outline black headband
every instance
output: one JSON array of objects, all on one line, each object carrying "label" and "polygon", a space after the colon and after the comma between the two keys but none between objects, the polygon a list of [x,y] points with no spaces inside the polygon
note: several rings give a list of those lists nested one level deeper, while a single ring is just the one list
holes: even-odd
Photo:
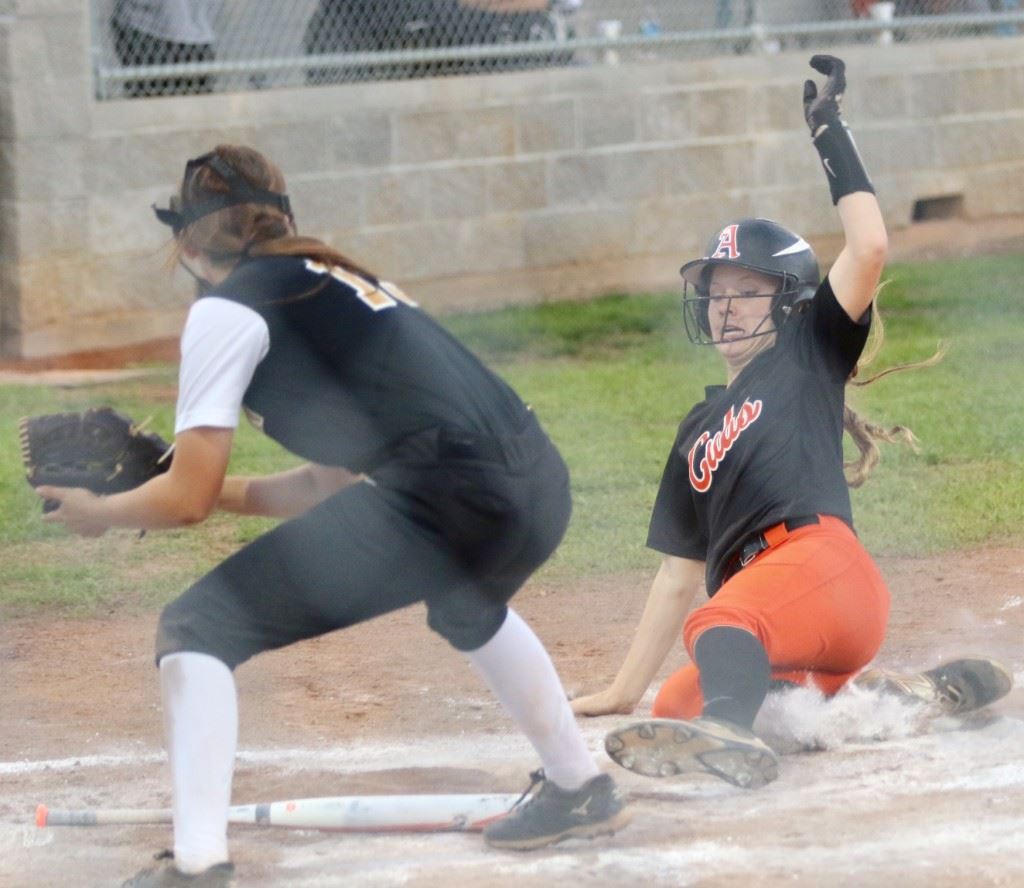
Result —
[{"label": "black headband", "polygon": [[228,207],[245,203],[265,204],[277,208],[291,219],[292,213],[288,195],[253,187],[243,179],[229,163],[214,152],[187,161],[183,183],[183,192],[199,168],[207,165],[224,180],[228,187],[228,191],[197,204],[182,209],[180,198],[176,195],[171,197],[167,208],[153,207],[154,213],[160,222],[171,227],[175,235],[204,216]]}]

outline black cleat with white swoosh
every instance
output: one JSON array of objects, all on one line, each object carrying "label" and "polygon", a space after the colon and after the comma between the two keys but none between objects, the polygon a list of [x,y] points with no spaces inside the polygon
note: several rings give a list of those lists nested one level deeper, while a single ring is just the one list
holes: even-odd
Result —
[{"label": "black cleat with white swoosh", "polygon": [[[590,838],[615,832],[627,824],[631,816],[610,774],[601,774],[588,781],[577,790],[562,789],[544,776],[543,771],[531,773],[531,784],[520,800],[505,817],[488,826],[484,831],[484,839],[490,846],[515,850],[529,850],[558,842],[571,837]],[[530,794],[538,784],[540,788]]]}]

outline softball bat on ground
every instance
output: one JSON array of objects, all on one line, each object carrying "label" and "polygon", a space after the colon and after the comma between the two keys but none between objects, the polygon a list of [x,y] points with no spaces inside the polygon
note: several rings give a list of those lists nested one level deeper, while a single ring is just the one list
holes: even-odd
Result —
[{"label": "softball bat on ground", "polygon": [[[519,797],[514,794],[422,794],[412,795],[351,796],[310,798],[229,807],[228,822],[234,824],[356,832],[412,832],[477,831],[507,813]],[[50,809],[41,803],[36,810],[36,826],[94,826],[120,824],[160,824],[173,822],[171,809]]]}]

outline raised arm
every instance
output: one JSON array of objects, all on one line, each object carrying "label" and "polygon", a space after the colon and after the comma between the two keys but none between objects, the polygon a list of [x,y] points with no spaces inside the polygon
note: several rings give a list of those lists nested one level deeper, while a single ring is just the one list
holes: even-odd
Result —
[{"label": "raised arm", "polygon": [[841,116],[841,101],[846,87],[845,64],[834,56],[816,55],[810,61],[811,66],[827,77],[820,91],[813,80],[805,81],[804,104],[805,117],[828,179],[833,201],[837,207],[847,242],[829,272],[829,279],[837,300],[852,319],[858,320],[871,305],[886,260],[888,243],[884,221],[870,181],[848,128]]},{"label": "raised arm", "polygon": [[678,643],[685,618],[704,575],[704,563],[666,555],[653,581],[645,607],[625,660],[612,684],[606,690],[570,701],[573,711],[578,715],[628,714],[634,710],[673,646]]}]

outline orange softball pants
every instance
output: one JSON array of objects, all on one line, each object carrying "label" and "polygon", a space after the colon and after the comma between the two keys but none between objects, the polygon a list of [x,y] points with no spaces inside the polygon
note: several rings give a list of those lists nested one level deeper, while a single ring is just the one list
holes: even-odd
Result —
[{"label": "orange softball pants", "polygon": [[[690,613],[684,625],[683,640],[692,660],[697,638],[711,627],[733,627],[749,631],[759,639],[767,652],[773,678],[817,687],[828,696],[835,693],[876,655],[884,638],[889,610],[889,592],[876,566],[851,529],[837,517],[821,516],[821,524],[799,527],[787,535],[783,527],[765,533],[770,543],[780,530],[786,538],[760,553],[752,562],[728,579],[708,602]],[[657,694],[652,713],[655,717],[689,719],[700,715],[703,703],[697,666],[692,662],[669,677]]]}]

